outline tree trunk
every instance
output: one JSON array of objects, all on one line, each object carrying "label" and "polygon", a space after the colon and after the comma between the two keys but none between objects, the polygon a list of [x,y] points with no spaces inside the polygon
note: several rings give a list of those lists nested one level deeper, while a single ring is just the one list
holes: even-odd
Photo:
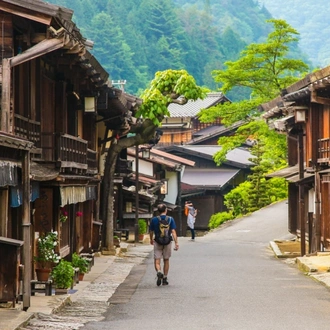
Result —
[{"label": "tree trunk", "polygon": [[104,226],[103,231],[103,250],[107,251],[112,254],[115,253],[113,238],[114,226],[114,222],[113,218],[114,212],[114,188],[113,177],[114,179],[116,161],[119,153],[121,149],[115,150],[113,142],[107,153],[104,171],[103,190],[102,217]]},{"label": "tree trunk", "polygon": [[113,139],[107,153],[104,170],[102,195],[101,212],[103,225],[102,232],[102,252],[111,254],[115,253],[113,237],[114,227],[114,178],[116,163],[118,156],[123,149],[146,143],[154,136],[156,127],[148,119],[140,126],[134,128],[137,129],[136,135],[118,140],[114,138]]}]

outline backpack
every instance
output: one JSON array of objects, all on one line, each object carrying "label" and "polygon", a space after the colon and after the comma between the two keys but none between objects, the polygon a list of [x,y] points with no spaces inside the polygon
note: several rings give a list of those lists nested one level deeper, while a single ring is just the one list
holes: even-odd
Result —
[{"label": "backpack", "polygon": [[172,240],[171,232],[170,228],[171,218],[167,216],[163,219],[159,216],[157,216],[157,217],[159,221],[159,231],[158,235],[155,236],[155,240],[158,244],[163,245],[168,245]]},{"label": "backpack", "polygon": [[189,209],[186,205],[184,210],[185,216],[188,216],[189,212]]}]

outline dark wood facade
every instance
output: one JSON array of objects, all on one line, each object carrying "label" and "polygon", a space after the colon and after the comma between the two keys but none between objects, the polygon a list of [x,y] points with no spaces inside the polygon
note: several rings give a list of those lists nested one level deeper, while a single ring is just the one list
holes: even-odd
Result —
[{"label": "dark wood facade", "polygon": [[[288,228],[290,232],[300,237],[302,241],[309,240],[309,252],[330,250],[330,228],[329,207],[330,191],[329,187],[330,179],[330,155],[329,151],[330,129],[330,66],[310,74],[300,81],[283,91],[282,96],[262,106],[266,113],[262,116],[278,129],[287,134],[288,138],[288,161],[291,174],[286,176],[289,183],[289,221]],[[278,177],[284,174],[278,173]]]},{"label": "dark wood facade", "polygon": [[[104,145],[111,129],[126,130],[125,113],[132,112],[137,102],[135,98],[112,87],[108,80],[109,75],[88,51],[92,44],[81,35],[79,30],[72,21],[73,11],[43,2],[4,1],[0,2],[0,11],[3,22],[3,28],[0,32],[1,38],[4,42],[0,81],[1,95],[0,158],[0,236],[22,241],[22,251],[20,263],[24,264],[23,306],[26,310],[30,305],[30,282],[35,276],[33,258],[36,238],[42,234],[51,231],[58,231],[59,235],[58,253],[64,258],[70,258],[73,252],[86,252],[98,249],[100,244],[102,220],[99,215],[99,200],[102,172],[99,165],[101,156],[105,151]],[[65,211],[68,217],[65,222],[60,222],[60,214]],[[120,123],[111,119],[121,117]]]}]

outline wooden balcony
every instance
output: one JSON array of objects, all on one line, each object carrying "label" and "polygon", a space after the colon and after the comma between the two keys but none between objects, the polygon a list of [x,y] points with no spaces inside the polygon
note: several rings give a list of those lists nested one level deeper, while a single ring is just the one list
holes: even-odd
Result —
[{"label": "wooden balcony", "polygon": [[81,170],[82,172],[86,172],[88,167],[87,162],[87,149],[88,142],[80,138],[66,134],[56,134],[55,147],[55,154],[57,167],[59,167],[62,169],[72,169]]},{"label": "wooden balcony", "polygon": [[317,163],[322,164],[329,164],[330,162],[330,138],[325,138],[323,139],[319,139],[318,142],[318,146]]},{"label": "wooden balcony", "polygon": [[68,134],[58,133],[41,133],[41,122],[34,121],[20,115],[14,114],[14,131],[16,136],[26,139],[34,143],[35,147],[33,152],[39,156],[33,155],[31,157],[39,161],[54,162],[57,168],[60,168],[62,172],[72,172],[82,174],[98,174],[98,167],[97,152],[88,148],[88,141],[82,139]]},{"label": "wooden balcony", "polygon": [[15,135],[33,142],[36,148],[40,148],[41,144],[41,126],[40,122],[35,121],[17,114],[15,114],[14,117],[14,131]]}]

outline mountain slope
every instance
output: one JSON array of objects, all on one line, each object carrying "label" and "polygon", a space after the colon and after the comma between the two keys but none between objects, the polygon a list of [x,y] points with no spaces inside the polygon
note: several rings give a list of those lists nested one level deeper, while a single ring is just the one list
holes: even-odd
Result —
[{"label": "mountain slope", "polygon": [[274,18],[280,18],[284,19],[300,33],[300,42],[299,44],[303,52],[305,52],[314,65],[323,67],[330,64],[330,23],[329,25],[330,8],[328,0],[315,0],[311,1],[291,0],[290,1],[284,0],[260,0],[270,12]]}]

